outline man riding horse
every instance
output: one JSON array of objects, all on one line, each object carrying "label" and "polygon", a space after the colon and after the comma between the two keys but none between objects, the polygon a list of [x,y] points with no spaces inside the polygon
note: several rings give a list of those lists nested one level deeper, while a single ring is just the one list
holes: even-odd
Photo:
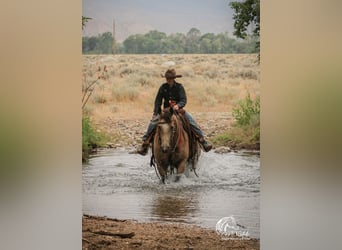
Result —
[{"label": "man riding horse", "polygon": [[183,76],[177,75],[175,69],[170,69],[166,71],[165,76],[167,82],[161,85],[155,99],[153,115],[146,132],[142,137],[143,143],[136,152],[142,155],[146,155],[148,151],[149,145],[158,122],[159,115],[161,111],[162,100],[163,102],[163,107],[166,108],[170,107],[174,110],[184,114],[184,115],[189,122],[191,126],[192,130],[205,152],[209,151],[213,148],[211,144],[205,140],[204,135],[200,128],[193,118],[189,112],[182,112],[187,102],[187,98],[185,90],[182,84],[175,81],[176,78]]}]

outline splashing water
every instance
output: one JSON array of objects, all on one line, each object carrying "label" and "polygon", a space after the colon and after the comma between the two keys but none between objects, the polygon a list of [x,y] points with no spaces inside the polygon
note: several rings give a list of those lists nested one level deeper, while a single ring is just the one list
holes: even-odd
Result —
[{"label": "splashing water", "polygon": [[247,155],[242,152],[238,153],[218,154],[211,152],[202,154],[197,167],[198,178],[191,171],[188,178],[184,174],[178,182],[173,182],[172,176],[168,179],[166,185],[160,184],[154,168],[149,166],[149,157],[131,154],[124,150],[103,151],[90,159],[89,164],[83,166],[82,172],[83,206],[83,213],[126,219],[136,219],[140,221],[161,221],[189,223],[215,229],[216,223],[222,218],[233,214],[237,222],[248,230],[250,237],[259,238],[259,220],[260,158],[256,155]]}]

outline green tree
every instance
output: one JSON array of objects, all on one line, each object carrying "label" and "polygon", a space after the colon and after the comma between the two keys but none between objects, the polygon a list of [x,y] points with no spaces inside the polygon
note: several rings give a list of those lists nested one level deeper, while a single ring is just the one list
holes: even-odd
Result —
[{"label": "green tree", "polygon": [[129,36],[127,39],[125,39],[123,43],[125,50],[126,53],[136,53],[136,45],[135,38],[136,36],[134,35]]},{"label": "green tree", "polygon": [[[234,23],[234,28],[235,30],[233,34],[239,38],[246,39],[248,35],[250,35],[247,31],[248,27],[252,27],[252,34],[259,39],[260,33],[260,0],[245,0],[241,1],[234,1],[229,3],[230,7],[234,10],[235,14],[233,15]],[[259,41],[256,42],[257,48],[259,48]]]},{"label": "green tree", "polygon": [[155,41],[161,40],[167,37],[165,33],[164,32],[160,32],[156,30],[153,30],[144,35],[147,37],[152,39],[153,40],[157,40]]},{"label": "green tree", "polygon": [[217,53],[213,48],[213,41],[214,41],[216,36],[215,35],[214,33],[206,33],[200,37],[200,52],[203,53]]},{"label": "green tree", "polygon": [[167,48],[173,52],[170,53],[180,54],[184,53],[186,37],[184,34],[180,33],[175,33],[177,34],[171,34],[168,38],[169,41],[171,45]]},{"label": "green tree", "polygon": [[144,36],[146,35],[137,34],[136,35],[132,35],[128,37],[128,38],[124,40],[123,44],[125,48],[125,52],[129,54],[137,54],[148,53],[148,49],[149,50],[154,47],[154,43],[153,40],[146,37]]},{"label": "green tree", "polygon": [[112,52],[112,46],[113,42],[112,33],[110,32],[106,32],[96,36],[86,37],[82,37],[82,52],[85,54],[111,54]]},{"label": "green tree", "polygon": [[112,33],[110,32],[106,32],[99,35],[98,40],[98,42],[96,46],[96,50],[98,54],[111,54],[112,52],[112,48],[113,40]]},{"label": "green tree", "polygon": [[212,50],[212,43],[210,39],[208,38],[203,38],[202,40],[201,38],[200,45],[200,52],[203,53],[210,53],[214,52]]},{"label": "green tree", "polygon": [[116,53],[119,54],[124,54],[125,52],[125,48],[123,44],[121,43],[116,43]]},{"label": "green tree", "polygon": [[221,49],[222,45],[220,41],[220,40],[215,38],[215,39],[216,40],[212,41],[212,49],[214,52],[215,53],[221,53]]},{"label": "green tree", "polygon": [[93,18],[82,16],[82,31],[84,29],[86,22],[87,22]]},{"label": "green tree", "polygon": [[144,39],[142,45],[142,49],[144,53],[162,53],[165,48],[164,45],[167,36],[164,32],[160,32],[156,30],[153,30],[144,35]]},{"label": "green tree", "polygon": [[196,28],[191,28],[187,34],[186,36],[185,53],[199,53],[199,40],[201,36],[201,32]]},{"label": "green tree", "polygon": [[[230,46],[229,41],[228,34],[226,33],[221,33],[217,35],[215,39],[215,43],[218,50],[218,53],[225,53],[229,52],[229,48],[231,45]],[[232,52],[235,53],[234,49]]]},{"label": "green tree", "polygon": [[87,52],[89,49],[89,38],[87,37],[82,37],[82,53],[85,53],[83,54],[87,53]]},{"label": "green tree", "polygon": [[83,53],[87,54],[92,53],[94,53],[94,51],[98,42],[98,41],[97,37],[93,36],[91,37],[83,37],[82,40],[82,49]]},{"label": "green tree", "polygon": [[[186,35],[181,33],[171,34],[168,37],[165,33],[154,30],[144,34],[139,34],[131,35],[121,43],[115,43],[116,53],[139,54],[143,53],[152,54],[164,53],[168,54],[197,53],[253,53],[258,52],[255,47],[256,41],[255,37],[249,36],[245,39],[238,39],[229,37],[227,32],[217,34],[211,33],[207,33],[201,36],[200,30],[193,28]],[[86,37],[82,37],[82,52],[85,54],[111,54],[113,49],[113,40],[111,32],[106,32],[96,36]]]}]

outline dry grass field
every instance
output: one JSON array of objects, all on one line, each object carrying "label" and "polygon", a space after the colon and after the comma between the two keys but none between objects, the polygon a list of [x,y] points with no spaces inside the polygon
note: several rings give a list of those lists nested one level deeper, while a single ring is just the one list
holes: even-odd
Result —
[{"label": "dry grass field", "polygon": [[[96,86],[84,109],[85,113],[90,116],[97,129],[105,132],[113,137],[119,133],[113,129],[113,124],[108,121],[129,120],[139,119],[147,122],[137,124],[142,135],[152,114],[154,99],[159,87],[166,80],[160,76],[169,68],[174,68],[178,74],[184,75],[176,80],[183,84],[187,93],[188,101],[186,108],[197,119],[197,113],[218,114],[223,113],[230,114],[234,106],[249,93],[252,98],[260,95],[259,66],[256,54],[194,54],[190,55],[178,54],[174,55],[83,55],[83,84],[82,89],[94,81],[101,75],[101,79],[96,82]],[[208,119],[214,120],[216,117],[208,115]]]}]

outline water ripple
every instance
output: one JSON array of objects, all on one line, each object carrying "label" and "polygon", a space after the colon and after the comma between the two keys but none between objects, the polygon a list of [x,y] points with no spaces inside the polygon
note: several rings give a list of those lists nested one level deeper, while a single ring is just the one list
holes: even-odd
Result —
[{"label": "water ripple", "polygon": [[90,159],[89,164],[84,165],[82,169],[83,209],[87,213],[114,217],[129,218],[144,220],[175,221],[180,222],[193,223],[208,227],[213,227],[220,218],[235,213],[235,218],[240,219],[249,230],[252,237],[259,237],[259,219],[260,159],[258,155],[251,155],[240,153],[218,154],[211,152],[202,154],[198,166],[198,177],[191,171],[189,177],[183,176],[178,183],[174,182],[172,176],[167,180],[166,185],[161,185],[153,167],[149,167],[149,157],[131,154],[125,151],[106,151]]}]

